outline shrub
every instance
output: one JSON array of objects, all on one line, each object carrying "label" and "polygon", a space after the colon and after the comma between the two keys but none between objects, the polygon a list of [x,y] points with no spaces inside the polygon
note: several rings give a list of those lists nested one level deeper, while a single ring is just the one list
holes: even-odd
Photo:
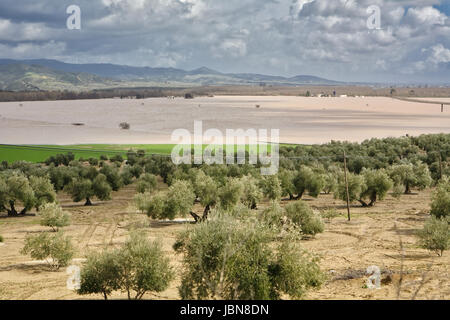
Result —
[{"label": "shrub", "polygon": [[258,180],[250,175],[249,175],[242,177],[240,180],[242,184],[243,190],[243,192],[241,198],[241,202],[249,208],[252,209],[257,209],[257,205],[261,199],[263,195],[263,194],[258,184]]},{"label": "shrub", "polygon": [[112,251],[105,251],[101,253],[94,253],[89,255],[80,275],[81,279],[79,294],[90,294],[101,293],[105,299],[115,290],[120,290],[127,293],[128,299],[142,299],[143,295],[148,292],[161,292],[167,289],[174,276],[169,260],[164,254],[159,242],[151,242],[144,236],[133,232],[130,237],[126,242],[123,247]]},{"label": "shrub", "polygon": [[119,127],[123,130],[129,130],[131,126],[130,125],[130,124],[126,122],[123,122],[119,124]]},{"label": "shrub", "polygon": [[25,246],[20,252],[25,255],[30,254],[33,259],[38,260],[46,260],[50,266],[57,270],[61,267],[67,266],[74,254],[74,249],[69,237],[66,237],[61,231],[54,234],[46,233],[42,233],[38,235],[28,235],[25,240]]},{"label": "shrub", "polygon": [[277,176],[275,175],[271,175],[263,178],[260,183],[260,186],[264,196],[273,201],[278,201],[281,197],[283,191],[282,190],[281,184]]},{"label": "shrub", "polygon": [[102,294],[106,301],[113,291],[120,289],[119,282],[120,271],[121,267],[116,251],[110,251],[106,250],[100,253],[90,253],[87,257],[87,261],[85,262],[80,274],[80,289],[76,292],[81,295],[94,294]]},{"label": "shrub", "polygon": [[4,240],[3,236],[0,235],[0,243],[4,242]]},{"label": "shrub", "polygon": [[52,184],[50,180],[46,177],[40,177],[31,176],[29,179],[30,185],[34,192],[34,206],[37,210],[43,205],[47,203],[53,203],[56,199],[56,193]]},{"label": "shrub", "polygon": [[327,219],[330,223],[331,221],[331,220],[341,215],[340,214],[336,209],[329,209],[322,212],[321,213],[322,218]]},{"label": "shrub", "polygon": [[304,202],[304,201],[300,200],[293,203],[286,205],[285,210],[286,215],[294,224],[300,228],[300,232],[305,235],[310,235],[314,236],[315,234],[320,233],[324,231],[324,226],[320,216],[314,213],[312,209]]},{"label": "shrub", "polygon": [[432,181],[431,175],[427,165],[422,163],[419,163],[415,165],[411,163],[405,163],[392,166],[389,170],[389,174],[394,183],[395,186],[404,186],[404,193],[407,194],[411,193],[411,188],[417,187],[421,190],[431,185]]},{"label": "shrub", "polygon": [[222,216],[197,225],[178,236],[174,248],[177,252],[183,254],[183,272],[179,291],[182,299],[218,299],[241,300],[258,300],[279,299],[283,293],[295,298],[299,298],[310,288],[319,286],[323,281],[323,276],[317,264],[317,260],[309,256],[291,243],[286,242],[276,245],[271,245],[273,234],[260,224],[253,224],[235,219],[228,216]]},{"label": "shrub", "polygon": [[190,213],[194,203],[195,197],[190,183],[186,181],[176,181],[168,190],[167,194],[160,193],[153,196],[149,193],[140,194],[136,195],[134,199],[136,207],[142,212],[146,213],[150,217],[154,219],[168,219],[173,220],[177,216],[185,216]]},{"label": "shrub", "polygon": [[240,200],[242,196],[243,192],[243,187],[241,183],[238,178],[228,178],[226,184],[219,189],[219,200],[221,208],[227,210],[233,208]]},{"label": "shrub", "polygon": [[443,217],[450,217],[450,178],[446,177],[438,184],[437,188],[432,197],[431,210],[431,215],[432,215],[438,218]]},{"label": "shrub", "polygon": [[[349,202],[354,202],[360,200],[362,191],[365,187],[365,182],[363,177],[359,175],[351,173],[348,173],[347,176],[348,181],[349,197]],[[346,202],[347,198],[345,180],[344,173],[341,173],[338,177],[338,184],[334,195],[335,199],[339,199]]]},{"label": "shrub", "polygon": [[70,215],[62,210],[60,206],[55,203],[48,203],[41,207],[40,213],[41,219],[40,224],[43,226],[47,226],[51,227],[54,231],[58,231],[58,229],[66,226],[70,225]]},{"label": "shrub", "polygon": [[157,185],[157,181],[156,177],[152,174],[146,173],[141,176],[138,181],[136,189],[138,193],[140,193],[151,192],[155,190]]},{"label": "shrub", "polygon": [[442,256],[444,251],[449,249],[450,245],[450,231],[448,219],[442,218],[431,217],[425,224],[423,229],[418,232],[419,244],[422,248],[427,249],[431,251],[435,251],[438,255]]}]

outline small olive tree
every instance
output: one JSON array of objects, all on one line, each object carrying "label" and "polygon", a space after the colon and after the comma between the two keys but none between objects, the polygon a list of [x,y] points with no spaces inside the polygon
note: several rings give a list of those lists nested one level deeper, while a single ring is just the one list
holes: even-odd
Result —
[{"label": "small olive tree", "polygon": [[106,176],[102,174],[98,174],[92,182],[90,179],[77,178],[72,180],[64,189],[67,193],[71,195],[73,202],[79,202],[85,200],[85,206],[91,206],[92,204],[91,198],[96,197],[101,201],[105,201],[110,199],[112,189],[107,180]]},{"label": "small olive tree", "polygon": [[431,251],[435,251],[439,256],[442,256],[444,251],[449,249],[450,245],[450,234],[449,221],[445,218],[441,218],[431,217],[425,224],[423,229],[418,232],[419,242],[420,247],[427,249]]},{"label": "small olive tree", "polygon": [[25,241],[25,245],[21,251],[22,254],[26,255],[30,254],[33,259],[40,260],[46,260],[51,267],[57,270],[61,267],[67,266],[74,255],[75,251],[73,246],[69,237],[66,236],[60,231],[54,234],[48,233],[43,233],[36,235],[27,235]]},{"label": "small olive tree", "polygon": [[134,232],[121,248],[113,250],[107,250],[100,253],[92,253],[88,255],[87,260],[81,271],[80,278],[80,288],[77,293],[82,295],[91,294],[102,294],[105,299],[114,291],[119,290],[127,293],[128,299],[142,299],[147,292],[161,292],[167,289],[174,276],[173,271],[168,259],[164,253],[159,242],[151,242],[144,235]]},{"label": "small olive tree", "polygon": [[450,178],[446,177],[438,184],[436,191],[433,193],[431,207],[431,215],[432,215],[438,218],[443,217],[450,217]]},{"label": "small olive tree", "polygon": [[223,215],[194,226],[179,236],[173,248],[183,256],[183,271],[179,291],[182,299],[218,299],[241,300],[259,300],[280,299],[282,294],[286,294],[293,298],[301,298],[308,289],[320,286],[324,278],[317,263],[317,259],[296,247],[292,241],[273,244],[274,234],[262,224],[238,220],[227,215]]},{"label": "small olive tree", "polygon": [[299,227],[301,233],[306,236],[310,235],[313,236],[324,231],[324,225],[321,218],[318,214],[314,213],[312,209],[308,205],[305,201],[300,200],[289,204],[285,206],[285,214],[295,226]]}]

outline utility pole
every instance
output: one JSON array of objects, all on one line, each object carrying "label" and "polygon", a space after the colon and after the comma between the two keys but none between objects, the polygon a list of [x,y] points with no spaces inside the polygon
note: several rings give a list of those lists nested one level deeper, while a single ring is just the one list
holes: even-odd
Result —
[{"label": "utility pole", "polygon": [[348,221],[352,220],[351,219],[350,209],[349,194],[349,190],[347,173],[347,169],[346,154],[345,149],[344,152],[344,173],[346,189],[346,197],[348,217]]}]

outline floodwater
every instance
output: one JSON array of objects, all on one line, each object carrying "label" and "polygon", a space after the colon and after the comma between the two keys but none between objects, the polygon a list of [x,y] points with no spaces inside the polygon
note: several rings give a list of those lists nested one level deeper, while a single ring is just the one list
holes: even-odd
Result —
[{"label": "floodwater", "polygon": [[[217,96],[215,97],[201,97],[190,100],[181,99],[153,98],[144,100],[116,99],[62,101],[8,102],[0,103],[0,143],[5,144],[121,144],[138,144],[179,143],[171,139],[172,132],[177,129],[186,129],[194,134],[194,121],[202,121],[203,131],[213,128],[218,129],[225,135],[227,129],[280,129],[280,142],[305,144],[326,143],[332,140],[342,140],[358,142],[375,137],[395,137],[434,133],[450,133],[450,106],[445,106],[443,114],[440,105],[402,101],[384,97],[348,97],[334,98],[275,96]],[[122,121],[130,124],[130,130],[123,130],[118,127]]]}]

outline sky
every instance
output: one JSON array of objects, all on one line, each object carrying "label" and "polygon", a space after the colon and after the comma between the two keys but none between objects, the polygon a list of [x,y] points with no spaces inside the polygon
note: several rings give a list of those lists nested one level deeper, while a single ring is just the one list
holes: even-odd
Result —
[{"label": "sky", "polygon": [[[226,73],[256,73],[287,76],[312,75],[340,81],[448,83],[450,83],[450,0],[78,0],[0,0],[0,58],[22,59],[39,58],[55,59],[72,63],[111,63],[137,66],[170,67],[192,70],[204,66]],[[81,29],[67,29],[67,9],[70,5],[78,5],[81,11]]]}]

